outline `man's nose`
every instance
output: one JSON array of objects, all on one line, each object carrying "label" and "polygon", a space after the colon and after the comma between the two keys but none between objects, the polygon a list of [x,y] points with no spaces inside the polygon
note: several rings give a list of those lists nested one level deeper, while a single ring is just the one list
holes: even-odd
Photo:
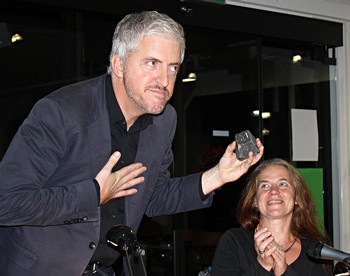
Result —
[{"label": "man's nose", "polygon": [[169,84],[169,75],[168,68],[164,68],[162,67],[157,70],[156,79],[157,84],[161,85],[163,87],[167,87]]}]

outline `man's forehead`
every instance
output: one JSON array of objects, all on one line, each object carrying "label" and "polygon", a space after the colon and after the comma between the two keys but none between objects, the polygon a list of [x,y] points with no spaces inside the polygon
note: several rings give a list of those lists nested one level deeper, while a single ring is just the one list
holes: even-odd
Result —
[{"label": "man's forehead", "polygon": [[[181,50],[179,42],[173,39],[166,38],[157,36],[146,36],[140,40],[139,47],[136,48],[134,52],[143,51],[147,51],[147,53],[155,57],[160,56],[164,54],[175,56],[177,56],[178,55],[181,60]],[[178,59],[178,57],[175,58]]]}]

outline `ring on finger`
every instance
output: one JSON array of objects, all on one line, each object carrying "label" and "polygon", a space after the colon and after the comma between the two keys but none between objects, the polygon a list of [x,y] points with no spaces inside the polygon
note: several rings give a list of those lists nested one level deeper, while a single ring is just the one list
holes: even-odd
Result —
[{"label": "ring on finger", "polygon": [[259,254],[264,254],[266,252],[264,251],[260,251],[262,250],[258,249]]}]

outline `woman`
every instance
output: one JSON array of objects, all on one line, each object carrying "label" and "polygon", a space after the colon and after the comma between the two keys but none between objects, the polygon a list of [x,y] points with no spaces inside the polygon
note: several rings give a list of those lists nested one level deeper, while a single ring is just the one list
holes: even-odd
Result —
[{"label": "woman", "polygon": [[307,256],[307,247],[308,241],[313,240],[327,242],[326,236],[319,230],[322,226],[317,216],[315,204],[310,191],[305,181],[298,171],[289,163],[281,159],[271,159],[263,162],[254,170],[240,200],[237,215],[241,227],[227,231],[221,238],[216,250],[213,262],[213,275],[225,276],[230,275],[315,275],[332,275],[332,267],[316,261]]}]

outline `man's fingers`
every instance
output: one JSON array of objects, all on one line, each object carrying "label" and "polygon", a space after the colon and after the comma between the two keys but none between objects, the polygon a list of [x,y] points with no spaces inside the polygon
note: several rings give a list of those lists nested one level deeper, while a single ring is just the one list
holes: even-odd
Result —
[{"label": "man's fingers", "polygon": [[140,163],[136,163],[127,166],[118,171],[114,172],[115,176],[115,182],[113,187],[111,190],[111,196],[112,198],[130,195],[135,193],[137,190],[133,188],[132,187],[141,183],[146,179],[142,176],[138,176],[141,174],[146,171],[146,167],[144,166]]},{"label": "man's fingers", "polygon": [[226,153],[231,154],[235,151],[236,143],[236,141],[234,141],[228,145],[226,149]]},{"label": "man's fingers", "polygon": [[119,152],[114,152],[110,157],[108,161],[104,167],[106,170],[111,171],[112,171],[113,168],[119,160],[121,156],[121,153]]},{"label": "man's fingers", "polygon": [[[108,196],[102,199],[102,196],[100,202],[101,205],[106,203],[112,199],[114,198],[118,198],[132,195],[138,192],[136,188],[126,188],[120,187],[115,191],[111,191]],[[124,186],[126,185],[126,187],[130,187],[143,182],[143,180],[139,183],[134,183],[133,185],[129,185],[124,184]]]},{"label": "man's fingers", "polygon": [[124,190],[129,189],[136,185],[140,184],[144,182],[145,178],[141,176],[142,177],[138,177],[131,179],[128,181],[121,183],[117,190]]},{"label": "man's fingers", "polygon": [[126,166],[118,171],[112,172],[113,168],[120,158],[121,155],[120,152],[114,152],[111,156],[101,172],[96,176],[96,180],[100,183],[100,201],[102,205],[106,203],[113,198],[132,195],[138,191],[132,187],[145,181],[145,177],[139,175],[146,171],[146,167],[140,163],[136,163]]},{"label": "man's fingers", "polygon": [[119,180],[118,181],[123,178],[123,182],[126,182],[136,177],[146,171],[146,167],[140,163],[134,163],[123,168],[116,172],[114,172],[120,176],[116,178]]},{"label": "man's fingers", "polygon": [[114,197],[115,198],[123,197],[128,196],[129,196],[136,193],[137,191],[137,189],[133,188],[131,189],[123,190],[116,193]]},{"label": "man's fingers", "polygon": [[134,186],[142,183],[143,181],[144,183],[144,177],[137,177],[123,184],[117,189],[112,197],[112,198],[116,198],[120,197],[129,196],[136,193],[137,191],[137,189],[135,188],[131,188]]}]

